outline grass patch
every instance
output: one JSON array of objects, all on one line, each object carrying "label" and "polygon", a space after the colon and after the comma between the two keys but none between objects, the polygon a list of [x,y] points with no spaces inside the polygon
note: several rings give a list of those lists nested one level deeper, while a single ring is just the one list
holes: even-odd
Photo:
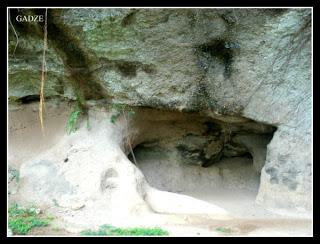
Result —
[{"label": "grass patch", "polygon": [[79,233],[82,235],[87,236],[166,236],[169,234],[168,231],[163,230],[160,228],[120,228],[114,227],[110,225],[101,225],[98,231],[86,230],[85,230]]},{"label": "grass patch", "polygon": [[215,229],[217,230],[216,231],[229,234],[232,233],[232,229],[223,227],[219,227]]},{"label": "grass patch", "polygon": [[8,211],[9,215],[9,227],[12,231],[13,234],[20,235],[26,235],[32,229],[36,227],[44,227],[49,225],[49,222],[54,218],[52,217],[41,217],[36,208],[35,207],[25,208],[21,207],[16,203],[14,203],[14,204],[10,206]]}]

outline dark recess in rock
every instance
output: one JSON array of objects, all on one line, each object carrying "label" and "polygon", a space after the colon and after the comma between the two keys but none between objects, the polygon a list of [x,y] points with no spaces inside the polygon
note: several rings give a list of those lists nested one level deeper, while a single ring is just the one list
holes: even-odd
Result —
[{"label": "dark recess in rock", "polygon": [[21,97],[21,98],[16,101],[19,102],[20,102],[24,104],[31,103],[36,101],[36,102],[40,101],[40,96],[38,95],[28,95],[30,96]]},{"label": "dark recess in rock", "polygon": [[238,45],[230,45],[231,42],[226,40],[222,40],[218,39],[213,41],[209,43],[204,44],[197,47],[196,48],[199,52],[200,57],[201,56],[208,57],[207,60],[208,61],[205,67],[203,67],[205,71],[207,70],[209,65],[212,63],[214,58],[219,60],[224,66],[224,77],[226,78],[230,78],[232,72],[232,68],[233,56],[234,55],[233,50],[235,48],[239,48]]},{"label": "dark recess in rock", "polygon": [[131,12],[126,16],[122,19],[121,24],[121,26],[125,27],[129,25],[134,23],[135,19],[135,15],[138,10],[132,10],[132,12]]},{"label": "dark recess in rock", "polygon": [[[201,123],[195,118],[194,126],[199,128],[199,132],[187,132],[179,137],[165,138],[158,140],[154,139],[150,141],[142,141],[135,145],[133,151],[143,157],[144,155],[148,154],[148,151],[158,152],[163,151],[159,154],[173,153],[179,157],[179,160],[185,164],[194,165],[202,167],[209,167],[214,164],[221,162],[223,159],[236,157],[247,158],[251,159],[254,164],[254,168],[265,156],[265,151],[258,148],[259,145],[253,150],[246,140],[240,141],[236,139],[241,135],[246,135],[250,140],[251,136],[254,139],[261,138],[262,142],[261,147],[266,147],[272,138],[273,133],[275,130],[271,125],[269,130],[266,130],[260,126],[260,130],[256,130],[253,125],[256,123],[249,120],[245,123],[235,123],[231,126],[230,126],[224,122],[214,122],[214,120],[208,120],[203,117],[198,117],[202,119]],[[168,129],[171,130],[176,127],[179,128],[183,128],[183,122],[179,121],[163,122],[165,126],[169,126]],[[261,168],[255,169],[257,173],[260,173]],[[133,157],[129,155],[129,160]],[[189,120],[188,119],[189,123],[194,123]]]}]

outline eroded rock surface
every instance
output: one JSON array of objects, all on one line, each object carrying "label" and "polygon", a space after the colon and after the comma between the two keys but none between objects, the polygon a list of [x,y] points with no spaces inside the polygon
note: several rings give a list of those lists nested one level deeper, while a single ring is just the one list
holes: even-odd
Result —
[{"label": "eroded rock surface", "polygon": [[[274,207],[284,207],[310,209],[311,205],[311,9],[306,9],[53,9],[48,9],[48,31],[47,76],[45,94],[47,98],[57,97],[82,101],[87,99],[96,100],[103,100],[107,103],[123,103],[133,106],[140,106],[185,111],[193,111],[228,120],[228,116],[237,120],[246,118],[278,127],[267,149],[265,163],[254,155],[261,149],[258,142],[253,146],[244,142],[242,146],[230,145],[221,150],[220,139],[205,145],[202,138],[196,139],[190,144],[187,139],[183,143],[189,151],[204,145],[204,157],[208,159],[225,155],[240,155],[248,150],[252,153],[258,171],[262,168],[261,183],[257,202]],[[15,52],[16,39],[11,26],[9,40],[9,101],[27,102],[38,99],[43,39],[42,23],[19,23],[14,20],[18,10],[10,10],[12,22],[19,36],[19,42]],[[35,13],[42,14],[43,10],[22,9],[19,13]]]}]

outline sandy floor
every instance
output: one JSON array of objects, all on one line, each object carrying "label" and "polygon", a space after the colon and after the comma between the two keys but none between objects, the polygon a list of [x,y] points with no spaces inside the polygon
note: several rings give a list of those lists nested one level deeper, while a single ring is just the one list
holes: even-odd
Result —
[{"label": "sandy floor", "polygon": [[139,151],[135,154],[139,167],[144,174],[150,185],[159,189],[187,195],[206,201],[227,211],[232,216],[236,218],[254,219],[259,218],[265,219],[268,218],[281,218],[281,215],[275,214],[267,210],[255,203],[255,199],[258,191],[259,183],[259,175],[254,171],[251,159],[235,158],[224,160],[207,168],[190,165],[185,167],[183,162],[175,162],[176,158],[172,155],[175,153],[167,152],[161,152],[162,158],[157,160],[159,153],[154,151],[154,149],[146,152],[145,148],[143,152]]},{"label": "sandy floor", "polygon": [[[164,226],[175,235],[181,236],[308,236],[312,234],[311,227],[312,225],[311,220],[304,215],[295,214],[293,217],[291,212],[277,212],[271,211],[255,203],[259,182],[255,175],[251,171],[250,165],[246,162],[235,162],[228,161],[224,164],[232,164],[236,173],[230,173],[229,166],[222,166],[227,172],[226,176],[231,176],[231,180],[225,179],[221,181],[216,180],[215,183],[220,186],[226,186],[223,188],[215,187],[209,184],[202,188],[203,183],[203,176],[208,178],[216,176],[214,171],[225,172],[214,168],[219,168],[220,166],[211,166],[211,168],[199,169],[199,171],[193,169],[196,173],[202,185],[194,181],[188,169],[179,168],[176,163],[173,165],[166,160],[160,160],[152,159],[152,155],[148,155],[147,159],[139,158],[138,152],[137,160],[142,171],[152,186],[158,187],[163,190],[168,189],[171,191],[187,195],[206,201],[227,211],[233,218],[230,220],[219,221],[203,215],[183,216],[183,220],[187,220],[183,224],[179,224]],[[232,180],[238,178],[246,178],[246,180],[242,180],[242,189],[238,189]],[[177,172],[174,182],[170,181],[169,172]],[[182,188],[190,188],[187,190],[176,191]],[[194,187],[188,187],[182,184],[192,185]],[[165,178],[160,181],[159,177]],[[241,169],[241,163],[244,164]],[[154,180],[157,175],[158,179]],[[209,171],[207,175],[205,171]]]},{"label": "sandy floor", "polygon": [[[312,225],[311,220],[301,217],[290,217],[284,214],[276,214],[263,208],[255,203],[256,191],[251,189],[232,189],[201,191],[185,189],[179,192],[208,202],[225,209],[234,217],[230,220],[217,220],[204,215],[167,215],[167,223],[162,225],[163,229],[169,230],[171,236],[280,236],[308,236],[312,235]],[[50,148],[65,132],[66,121],[71,111],[71,106],[58,104],[47,104],[46,121],[46,132],[44,137],[41,133],[37,111],[38,103],[19,108],[9,111],[9,153],[8,162],[9,166],[19,169],[25,158],[30,158],[37,154]],[[54,228],[36,229],[29,234],[33,235],[78,235],[67,231],[63,227],[55,226]],[[9,201],[18,201],[19,197],[18,193],[13,195],[9,195]],[[151,220],[150,226],[154,226]]]}]

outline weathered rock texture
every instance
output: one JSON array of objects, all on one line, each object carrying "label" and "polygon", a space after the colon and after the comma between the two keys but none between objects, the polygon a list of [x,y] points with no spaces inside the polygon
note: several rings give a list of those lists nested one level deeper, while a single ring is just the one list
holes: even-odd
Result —
[{"label": "weathered rock texture", "polygon": [[112,124],[110,120],[112,112],[96,108],[89,111],[91,129],[86,129],[86,121],[81,121],[79,130],[75,134],[61,136],[58,142],[51,148],[25,161],[20,168],[20,180],[19,191],[21,195],[20,201],[24,203],[33,203],[44,208],[50,207],[59,210],[54,213],[62,214],[63,220],[84,228],[93,228],[108,223],[115,223],[120,225],[141,224],[145,218],[161,213],[204,214],[212,215],[217,219],[229,219],[230,217],[227,211],[219,207],[189,196],[159,190],[150,186],[141,172],[126,156],[127,150],[126,138],[135,136],[135,129],[127,129],[128,125],[123,117],[119,119],[118,124]]},{"label": "weathered rock texture", "polygon": [[[247,118],[278,127],[268,147],[264,164],[262,157],[256,167],[259,171],[262,166],[261,183],[257,199],[260,203],[273,207],[285,207],[310,209],[311,205],[311,33],[311,9],[305,9],[58,9],[48,9],[48,37],[46,97],[58,97],[76,99],[82,102],[87,99],[96,100],[104,99],[108,103],[123,103],[133,106],[144,106],[174,110],[199,112],[228,121],[230,115]],[[11,10],[12,23],[19,36],[19,41],[15,54],[13,52],[16,42],[12,26],[10,29],[9,48],[9,100],[22,102],[38,99],[43,39],[43,24],[19,23],[14,21],[15,15],[32,13],[43,14],[43,10],[32,10],[24,9],[19,12]],[[252,146],[248,144],[247,148],[252,152],[253,158],[259,147],[258,143]],[[209,150],[207,156],[211,157],[215,152]]]},{"label": "weathered rock texture", "polygon": [[[200,116],[196,113],[162,112],[150,109],[138,109],[131,127],[136,129],[136,135],[131,139],[138,168],[142,170],[148,182],[159,189],[182,193],[195,192],[216,197],[218,193],[226,189],[234,189],[238,192],[242,189],[250,190],[256,194],[258,190],[261,167],[259,171],[256,166],[265,160],[267,144],[270,142],[274,128],[245,119],[241,122],[225,122],[205,116]],[[244,141],[236,140],[243,137]],[[253,139],[247,141],[245,139]]]}]

